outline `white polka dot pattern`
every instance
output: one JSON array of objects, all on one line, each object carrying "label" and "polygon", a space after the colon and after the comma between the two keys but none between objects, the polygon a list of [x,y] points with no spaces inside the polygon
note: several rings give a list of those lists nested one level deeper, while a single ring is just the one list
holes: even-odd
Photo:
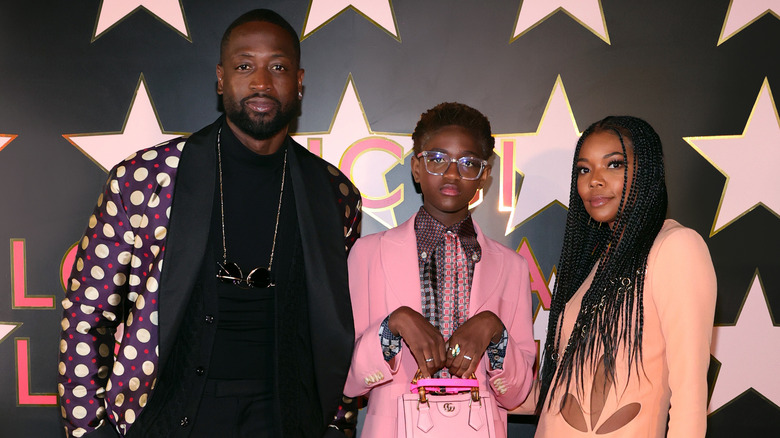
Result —
[{"label": "white polka dot pattern", "polygon": [[[71,276],[67,296],[63,301],[64,315],[61,325],[63,329],[60,352],[58,392],[66,427],[72,437],[82,436],[109,420],[105,427],[128,426],[133,423],[148,399],[156,375],[158,332],[157,328],[158,288],[165,248],[175,178],[184,141],[176,139],[137,153],[115,167],[110,174],[81,242]],[[126,323],[118,356],[114,356],[114,329],[121,321]],[[128,322],[118,320],[116,315],[122,315],[122,296],[130,307]]]},{"label": "white polka dot pattern", "polygon": [[[177,139],[139,152],[116,166],[110,175],[79,246],[66,297],[63,301],[64,315],[61,323],[63,331],[60,353],[58,387],[62,414],[69,434],[74,437],[83,436],[100,426],[124,430],[137,420],[155,386],[158,369],[158,296],[176,176],[185,141]],[[361,218],[359,190],[334,166],[323,165],[321,169],[333,190],[334,199],[339,207],[344,230],[344,247],[348,252],[359,235]],[[120,346],[116,351],[114,334],[119,323],[125,323]],[[124,321],[117,317],[128,312]]]}]

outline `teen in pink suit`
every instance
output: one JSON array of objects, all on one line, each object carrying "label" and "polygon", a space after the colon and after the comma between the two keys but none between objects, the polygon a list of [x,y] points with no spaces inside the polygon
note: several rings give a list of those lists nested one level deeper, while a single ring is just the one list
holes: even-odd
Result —
[{"label": "teen in pink suit", "polygon": [[[397,399],[409,390],[410,382],[419,368],[426,375],[435,375],[443,369],[455,376],[467,376],[474,372],[483,390],[488,390],[495,401],[493,413],[497,437],[506,437],[507,409],[514,408],[524,400],[530,390],[536,347],[532,336],[530,278],[526,261],[514,251],[485,236],[469,215],[468,203],[491,172],[486,160],[492,153],[493,144],[488,120],[477,111],[461,104],[442,104],[423,114],[413,136],[415,156],[412,160],[413,174],[422,189],[425,204],[416,215],[396,228],[359,239],[348,258],[350,288],[357,340],[345,388],[346,396],[369,395],[368,411],[361,436],[376,438],[397,436]],[[420,243],[434,232],[452,233],[453,228],[462,238],[463,248],[478,249],[468,257],[470,270],[465,281],[471,285],[465,296],[467,311],[450,337],[425,316],[440,309],[424,311],[422,303],[426,300],[425,261],[433,257]],[[389,354],[382,335],[389,330],[396,339],[401,339],[400,347]],[[473,169],[474,164],[483,166],[478,175]],[[445,169],[435,174],[437,165]],[[431,309],[438,305],[428,300]]]}]

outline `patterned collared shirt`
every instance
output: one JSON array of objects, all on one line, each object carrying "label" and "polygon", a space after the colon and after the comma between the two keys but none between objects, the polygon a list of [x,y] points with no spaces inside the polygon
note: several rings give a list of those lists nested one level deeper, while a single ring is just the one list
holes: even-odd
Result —
[{"label": "patterned collared shirt", "polygon": [[[482,254],[471,215],[454,225],[447,227],[431,216],[422,206],[416,216],[414,226],[417,243],[418,263],[421,288],[422,313],[434,327],[441,330],[439,313],[441,300],[437,285],[442,283],[443,271],[436,266],[443,266],[443,256],[446,232],[458,235],[467,260],[468,276],[465,282],[466,292],[463,303],[456,303],[456,308],[460,307],[468,311],[469,299],[475,265],[481,260]],[[389,315],[381,325],[379,334],[385,360],[391,360],[401,349],[401,336],[394,336],[389,329]],[[490,343],[486,350],[492,369],[502,369],[508,338],[509,337],[505,329],[501,339],[498,343]],[[456,316],[453,331],[458,329],[458,319]],[[463,320],[467,319],[469,315],[465,313]]]},{"label": "patterned collared shirt", "polygon": [[452,234],[458,237],[465,256],[467,267],[467,277],[461,280],[465,287],[465,293],[461,296],[453,291],[452,296],[445,298],[454,300],[455,315],[452,322],[451,333],[459,327],[460,322],[468,318],[468,309],[470,292],[475,265],[481,258],[481,249],[477,241],[473,221],[470,215],[450,227],[446,227],[421,207],[415,219],[415,231],[417,243],[421,290],[422,308],[422,313],[434,327],[444,332],[444,302],[446,293],[445,278],[445,235]]}]

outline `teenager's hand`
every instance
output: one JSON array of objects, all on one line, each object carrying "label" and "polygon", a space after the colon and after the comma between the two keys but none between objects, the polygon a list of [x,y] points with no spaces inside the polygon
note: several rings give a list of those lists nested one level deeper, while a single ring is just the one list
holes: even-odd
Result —
[{"label": "teenager's hand", "polygon": [[445,342],[439,331],[431,325],[429,321],[419,313],[408,307],[404,306],[397,309],[390,314],[388,325],[391,332],[402,337],[409,348],[418,365],[423,377],[430,377],[444,366],[445,360]]},{"label": "teenager's hand", "polygon": [[[494,313],[489,311],[483,311],[471,317],[455,331],[447,343],[445,366],[449,369],[450,373],[459,377],[467,377],[474,373],[490,341],[499,342],[505,326]],[[456,344],[460,350],[454,358],[452,354]]]}]

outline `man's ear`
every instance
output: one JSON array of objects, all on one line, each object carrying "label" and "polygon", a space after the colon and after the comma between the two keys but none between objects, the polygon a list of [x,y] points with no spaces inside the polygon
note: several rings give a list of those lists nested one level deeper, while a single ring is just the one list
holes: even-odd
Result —
[{"label": "man's ear", "polygon": [[223,68],[221,64],[217,64],[216,68],[217,84],[217,93],[221,95],[223,94],[223,76],[224,72]]},{"label": "man's ear", "polygon": [[304,73],[305,73],[304,69],[299,69],[297,73],[298,92],[299,96],[302,96],[303,90],[303,85]]}]

